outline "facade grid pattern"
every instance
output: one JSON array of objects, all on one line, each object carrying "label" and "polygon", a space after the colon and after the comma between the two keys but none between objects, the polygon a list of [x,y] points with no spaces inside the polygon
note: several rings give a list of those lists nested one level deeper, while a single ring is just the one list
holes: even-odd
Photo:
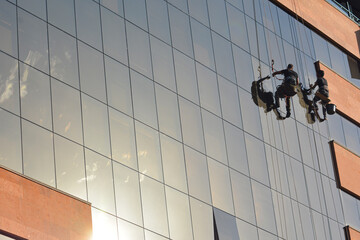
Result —
[{"label": "facade grid pattern", "polygon": [[[60,0],[0,0],[0,155],[1,165],[92,203],[94,239],[134,239],[138,240],[185,239],[203,240],[214,239],[214,222],[220,239],[266,240],[271,239],[344,239],[343,227],[348,224],[360,230],[360,201],[337,188],[328,142],[331,138],[360,155],[360,129],[337,114],[322,123],[309,123],[305,111],[297,97],[293,97],[291,118],[279,122],[274,114],[256,106],[251,99],[251,83],[260,76],[271,75],[271,59],[275,60],[275,69],[280,70],[293,63],[303,85],[307,87],[316,80],[314,62],[319,60],[356,85],[356,79],[352,79],[346,54],[267,0]],[[269,79],[263,86],[269,91],[274,91],[279,83]]]}]

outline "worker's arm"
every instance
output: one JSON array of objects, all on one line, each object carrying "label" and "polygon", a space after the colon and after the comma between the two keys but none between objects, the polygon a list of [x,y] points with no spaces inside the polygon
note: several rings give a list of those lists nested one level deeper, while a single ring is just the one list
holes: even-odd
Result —
[{"label": "worker's arm", "polygon": [[310,84],[310,89],[314,89],[318,84],[316,81],[314,85],[312,84]]},{"label": "worker's arm", "polygon": [[296,78],[296,85],[299,85],[299,78]]},{"label": "worker's arm", "polygon": [[277,72],[273,72],[272,76],[274,77],[275,75],[282,74],[282,71],[275,71]]}]

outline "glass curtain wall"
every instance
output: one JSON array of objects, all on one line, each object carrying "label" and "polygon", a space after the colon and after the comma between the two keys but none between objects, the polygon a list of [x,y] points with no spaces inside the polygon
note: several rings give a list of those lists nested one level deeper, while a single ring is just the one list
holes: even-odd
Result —
[{"label": "glass curtain wall", "polygon": [[[341,51],[267,0],[7,0],[0,0],[0,164],[6,167],[92,203],[94,239],[149,240],[176,239],[192,240],[344,239],[343,227],[348,224],[360,229],[360,201],[339,190],[336,185],[328,141],[333,139],[360,154],[360,131],[358,127],[337,115],[329,116],[329,120],[322,123],[308,121],[305,109],[297,96],[292,98],[292,116],[284,121],[278,121],[273,112],[266,112],[254,104],[251,93],[252,82],[271,73],[271,60],[275,61],[274,70],[281,70],[292,62],[305,88],[316,80],[314,64],[318,59],[350,81],[352,77],[346,54]],[[273,79],[264,81],[265,91],[274,91],[281,81]]]}]

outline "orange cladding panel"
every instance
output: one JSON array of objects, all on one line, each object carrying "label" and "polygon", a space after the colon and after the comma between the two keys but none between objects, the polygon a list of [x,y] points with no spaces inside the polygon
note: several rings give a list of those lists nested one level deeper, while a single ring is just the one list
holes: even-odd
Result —
[{"label": "orange cladding panel", "polygon": [[337,179],[339,187],[345,191],[356,197],[360,199],[360,157],[333,141],[330,142],[330,143],[337,172]]},{"label": "orange cladding panel", "polygon": [[360,50],[358,36],[360,28],[359,26],[325,0],[271,0],[272,2],[301,17],[304,21],[336,43],[359,59],[360,59]]},{"label": "orange cladding panel", "polygon": [[350,240],[360,240],[360,232],[357,231],[352,228],[349,228],[349,230]]},{"label": "orange cladding panel", "polygon": [[329,97],[331,100],[331,102],[335,104],[337,108],[337,112],[343,116],[349,119],[358,125],[360,125],[360,109],[359,105],[360,101],[360,89],[336,73],[320,62],[316,62],[317,68],[319,68],[325,72],[324,78],[328,81],[329,91]]},{"label": "orange cladding panel", "polygon": [[63,239],[70,240],[91,240],[92,230],[91,206],[89,204],[71,197],[25,178],[0,167],[0,230],[13,234],[26,239],[47,240]]},{"label": "orange cladding panel", "polygon": [[360,232],[354,229],[349,226],[345,226],[347,227],[344,227],[345,231],[346,239],[349,240],[360,240]]}]

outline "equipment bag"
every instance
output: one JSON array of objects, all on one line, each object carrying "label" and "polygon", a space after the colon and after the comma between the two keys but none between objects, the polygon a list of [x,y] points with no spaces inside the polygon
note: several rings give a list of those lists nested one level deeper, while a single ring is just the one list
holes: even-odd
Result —
[{"label": "equipment bag", "polygon": [[331,115],[335,114],[336,110],[336,105],[334,104],[327,104],[326,106],[326,110],[329,115]]}]

